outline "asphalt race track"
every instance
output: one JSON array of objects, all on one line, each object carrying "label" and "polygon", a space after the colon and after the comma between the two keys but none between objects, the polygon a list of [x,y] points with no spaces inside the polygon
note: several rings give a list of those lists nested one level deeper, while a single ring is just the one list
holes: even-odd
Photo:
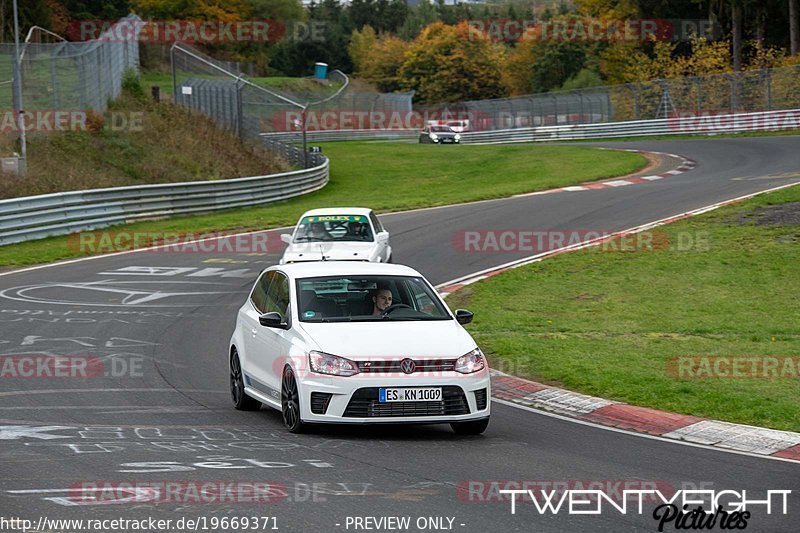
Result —
[{"label": "asphalt race track", "polygon": [[[443,523],[427,522],[425,530],[484,531],[657,531],[651,508],[623,514],[606,505],[600,515],[539,514],[527,498],[512,515],[509,501],[499,501],[491,481],[520,480],[580,488],[591,480],[608,492],[609,487],[737,490],[763,500],[767,490],[790,489],[789,515],[754,507],[749,531],[796,531],[800,512],[800,465],[660,441],[582,425],[494,403],[491,425],[482,437],[457,437],[446,426],[326,427],[298,437],[284,432],[278,411],[238,412],[230,406],[226,352],[236,313],[259,270],[277,261],[278,251],[267,255],[139,252],[14,273],[0,277],[0,352],[4,355],[78,355],[96,357],[101,371],[93,379],[2,379],[0,387],[0,515],[34,520],[64,518],[200,518],[267,517],[282,531],[356,531],[352,517],[411,517],[409,531],[417,531],[417,518],[444,517]],[[531,254],[527,253],[464,253],[452,245],[456,231],[470,229],[620,230],[800,179],[800,137],[777,137],[608,143],[612,146],[678,153],[699,163],[695,170],[660,181],[610,189],[531,196],[383,216],[382,220],[392,234],[395,262],[410,264],[436,284]],[[193,500],[186,494],[153,496],[141,487],[170,481],[189,487],[194,482],[272,483],[276,489],[268,501],[253,502],[248,492],[222,502]],[[90,488],[105,483],[116,489],[100,493]],[[122,490],[124,483],[139,483],[138,488]]]}]

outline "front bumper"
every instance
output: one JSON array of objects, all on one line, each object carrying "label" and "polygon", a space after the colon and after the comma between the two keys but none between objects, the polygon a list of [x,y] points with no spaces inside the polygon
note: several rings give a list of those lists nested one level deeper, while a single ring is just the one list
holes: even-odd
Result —
[{"label": "front bumper", "polygon": [[[311,374],[298,379],[301,398],[301,417],[305,422],[320,423],[366,424],[385,423],[443,423],[483,419],[490,416],[491,383],[488,368],[471,375],[465,375],[454,372],[443,372],[435,376],[399,376],[395,374],[377,375],[359,375],[348,377],[328,377]],[[441,402],[404,402],[400,404],[378,403],[377,398],[377,389],[388,387],[443,387],[443,398]],[[330,394],[324,414],[312,413],[312,393]],[[315,395],[316,402],[319,406],[319,395]]]}]

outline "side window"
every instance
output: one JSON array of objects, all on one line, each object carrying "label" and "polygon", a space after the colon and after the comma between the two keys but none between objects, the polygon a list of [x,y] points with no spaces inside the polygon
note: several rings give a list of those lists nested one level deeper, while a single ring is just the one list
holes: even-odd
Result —
[{"label": "side window", "polygon": [[436,316],[442,316],[431,298],[427,293],[424,287],[420,281],[411,279],[406,282],[406,288],[412,300],[411,305],[417,310]]},{"label": "side window", "polygon": [[270,272],[273,274],[272,281],[267,292],[265,312],[277,312],[286,317],[289,304],[289,282],[286,276],[278,272]]},{"label": "side window", "polygon": [[267,272],[263,274],[255,285],[251,296],[251,300],[255,308],[263,315],[266,303],[267,291],[274,272]]},{"label": "side window", "polygon": [[370,212],[370,219],[374,228],[376,233],[379,233],[384,231],[384,229],[374,212]]}]

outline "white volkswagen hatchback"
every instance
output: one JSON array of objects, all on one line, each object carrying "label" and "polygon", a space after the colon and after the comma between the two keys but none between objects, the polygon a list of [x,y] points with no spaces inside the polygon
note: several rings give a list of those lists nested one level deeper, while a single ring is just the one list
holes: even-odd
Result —
[{"label": "white volkswagen hatchback", "polygon": [[237,409],[254,410],[264,404],[282,411],[284,424],[290,432],[301,432],[308,423],[449,423],[457,434],[480,434],[487,428],[490,414],[490,379],[488,366],[480,349],[462,325],[472,321],[472,313],[461,309],[452,314],[438,294],[417,271],[402,265],[324,261],[270,267],[262,272],[239,311],[228,354],[232,400]]},{"label": "white volkswagen hatchback", "polygon": [[281,239],[288,245],[280,262],[282,264],[309,261],[336,260],[380,262],[390,262],[392,250],[389,244],[389,235],[371,208],[330,208],[310,210],[301,216],[292,234],[282,234]]}]

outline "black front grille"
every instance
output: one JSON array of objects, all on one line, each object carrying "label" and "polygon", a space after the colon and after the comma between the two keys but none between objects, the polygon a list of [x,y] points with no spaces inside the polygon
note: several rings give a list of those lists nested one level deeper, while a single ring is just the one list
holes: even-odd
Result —
[{"label": "black front grille", "polygon": [[482,410],[486,408],[487,404],[487,390],[486,388],[474,391],[476,402],[476,406],[477,410]]},{"label": "black front grille", "polygon": [[313,414],[319,414],[321,415],[326,413],[332,395],[331,393],[311,392],[311,410]]},{"label": "black front grille", "polygon": [[[359,361],[358,365],[360,373],[404,373],[401,367],[401,363],[404,359],[394,359],[392,360],[381,360]],[[455,359],[445,360],[441,359],[433,360],[413,360],[415,368],[413,373],[422,372],[439,372],[454,371],[455,365]]]},{"label": "black front grille", "polygon": [[358,389],[352,396],[343,416],[357,418],[386,417],[437,416],[448,416],[469,414],[469,409],[465,394],[459,386],[442,386],[442,401],[410,402],[389,402],[383,403],[379,402],[379,388],[375,387]]}]

